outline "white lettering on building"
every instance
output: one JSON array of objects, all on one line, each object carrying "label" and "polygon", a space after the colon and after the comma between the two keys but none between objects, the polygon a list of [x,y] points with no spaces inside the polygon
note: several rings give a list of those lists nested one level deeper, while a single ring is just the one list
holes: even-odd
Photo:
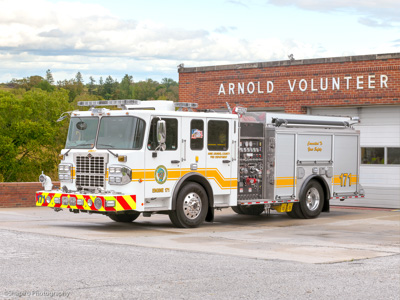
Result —
[{"label": "white lettering on building", "polygon": [[382,75],[380,76],[381,80],[380,79],[381,84],[380,86],[382,89],[384,84],[385,88],[389,87],[387,86],[388,76],[386,75]]},{"label": "white lettering on building", "polygon": [[[365,76],[363,75],[356,76],[332,77],[324,77],[307,79],[303,78],[297,79],[289,79],[287,80],[290,93],[298,91],[303,92],[309,91],[314,92],[332,90],[332,91],[344,89],[349,90],[354,88],[358,90],[369,89],[376,89],[378,84],[379,84],[380,88],[388,88],[389,78],[387,75],[372,75]],[[259,81],[255,82],[251,81],[250,82],[226,83],[220,83],[218,95],[226,95],[226,89],[228,89],[228,95],[234,95],[255,94],[253,93],[262,94],[266,93],[269,94],[274,92],[274,81]],[[379,83],[378,82],[377,78],[379,78]]]},{"label": "white lettering on building", "polygon": [[223,83],[221,83],[220,88],[218,94],[219,95],[223,93],[225,96],[225,91]]}]

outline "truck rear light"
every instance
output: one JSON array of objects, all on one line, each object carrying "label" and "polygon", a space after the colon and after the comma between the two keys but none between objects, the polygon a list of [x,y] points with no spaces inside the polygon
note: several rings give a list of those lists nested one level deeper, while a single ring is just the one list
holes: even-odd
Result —
[{"label": "truck rear light", "polygon": [[70,206],[76,206],[76,198],[70,198],[69,201]]},{"label": "truck rear light", "polygon": [[67,196],[63,196],[62,199],[62,205],[63,205],[67,206],[68,204],[68,197]]},{"label": "truck rear light", "polygon": [[59,197],[55,197],[54,199],[54,203],[56,204],[60,204],[61,202],[60,198]]},{"label": "truck rear light", "polygon": [[46,202],[49,204],[51,201],[51,197],[49,196],[46,197]]},{"label": "truck rear light", "polygon": [[82,206],[84,202],[83,199],[78,199],[77,201],[77,205],[78,205]]},{"label": "truck rear light", "polygon": [[87,203],[89,207],[92,207],[93,203],[93,202],[90,198],[88,201],[87,199]]}]

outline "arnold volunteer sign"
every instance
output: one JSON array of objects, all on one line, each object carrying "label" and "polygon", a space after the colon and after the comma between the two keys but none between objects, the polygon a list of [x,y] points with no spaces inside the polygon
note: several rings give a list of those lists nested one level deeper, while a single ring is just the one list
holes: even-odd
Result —
[{"label": "arnold volunteer sign", "polygon": [[[325,77],[306,79],[307,78],[295,79],[287,79],[287,91],[292,92],[298,91],[303,92],[309,91],[314,92],[331,90],[332,91],[349,90],[353,88],[358,90],[369,89],[383,89],[388,88],[389,80],[389,76],[384,74],[377,75],[373,74],[367,75],[350,76],[336,77]],[[220,83],[219,88],[218,95],[229,95],[260,94],[269,94],[274,92],[274,81],[266,80],[267,81],[232,82],[224,83]]]}]

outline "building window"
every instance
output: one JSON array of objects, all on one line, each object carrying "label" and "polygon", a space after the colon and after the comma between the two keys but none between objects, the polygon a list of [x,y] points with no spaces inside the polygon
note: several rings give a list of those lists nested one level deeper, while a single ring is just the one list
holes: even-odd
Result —
[{"label": "building window", "polygon": [[[178,146],[177,138],[178,136],[178,123],[177,119],[161,118],[166,121],[166,150],[177,150]],[[150,128],[149,137],[147,148],[150,150],[155,150],[158,145],[157,136],[157,121],[160,119],[157,117],[152,119]]]},{"label": "building window", "polygon": [[191,150],[202,150],[204,146],[204,124],[203,120],[191,120],[191,124],[190,131],[191,135],[190,144]]},{"label": "building window", "polygon": [[368,165],[400,165],[400,147],[361,147],[361,163]]},{"label": "building window", "polygon": [[362,164],[384,164],[384,147],[362,147],[361,150],[361,158]]},{"label": "building window", "polygon": [[400,163],[400,147],[388,147],[387,150],[387,164],[393,165],[394,164],[399,165]]},{"label": "building window", "polygon": [[229,123],[226,121],[209,121],[208,124],[208,150],[217,151],[227,151],[228,149],[229,133]]}]

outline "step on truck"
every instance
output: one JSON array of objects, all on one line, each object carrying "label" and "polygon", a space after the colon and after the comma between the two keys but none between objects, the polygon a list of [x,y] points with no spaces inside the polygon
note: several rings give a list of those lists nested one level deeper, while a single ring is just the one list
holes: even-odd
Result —
[{"label": "step on truck", "polygon": [[[358,121],[352,118],[302,115],[267,112],[246,112],[245,108],[237,107],[232,111],[228,104],[228,112],[217,112],[210,110],[198,111],[195,103],[175,103],[171,101],[101,100],[79,102],[78,106],[86,106],[89,110],[78,110],[63,114],[59,120],[71,116],[66,144],[60,155],[61,162],[58,167],[59,188],[54,188],[51,179],[42,172],[39,179],[44,189],[36,193],[36,205],[60,211],[66,209],[74,213],[104,214],[116,222],[132,222],[140,215],[167,214],[174,225],[181,228],[196,227],[206,221],[213,221],[215,209],[232,208],[235,213],[247,215],[258,215],[271,209],[285,213],[294,218],[316,218],[323,212],[328,212],[330,199],[363,198],[365,192],[359,183],[360,157],[360,134],[351,126]],[[107,109],[110,105],[116,109]]]}]

